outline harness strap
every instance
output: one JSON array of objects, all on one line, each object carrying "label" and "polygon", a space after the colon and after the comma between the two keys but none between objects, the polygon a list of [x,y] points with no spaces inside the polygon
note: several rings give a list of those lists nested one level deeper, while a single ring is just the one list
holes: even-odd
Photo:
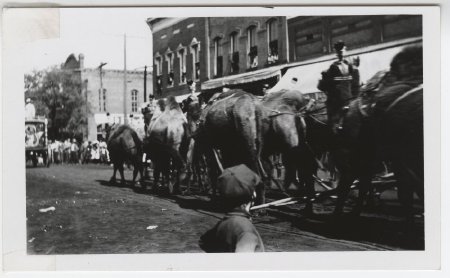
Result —
[{"label": "harness strap", "polygon": [[364,109],[365,107],[366,109],[367,105],[363,105],[362,103],[362,99],[360,97],[358,100],[358,107],[359,111],[364,117],[368,117],[369,116],[365,110]]},{"label": "harness strap", "polygon": [[278,110],[270,109],[271,112],[276,113],[268,116],[270,117],[275,117],[281,115],[285,115],[283,114],[289,115],[298,116],[302,117],[304,114],[303,110],[305,110],[304,107],[300,110],[300,111],[296,113],[290,112],[282,112]]},{"label": "harness strap", "polygon": [[399,97],[391,103],[385,111],[386,112],[388,112],[390,110],[397,104],[404,99],[410,95],[419,91],[422,89],[423,89],[423,84],[421,84],[416,87],[408,91]]},{"label": "harness strap", "polygon": [[314,116],[312,115],[308,115],[308,117],[309,117],[315,121],[323,125],[327,125],[328,124],[316,118],[314,114]]}]

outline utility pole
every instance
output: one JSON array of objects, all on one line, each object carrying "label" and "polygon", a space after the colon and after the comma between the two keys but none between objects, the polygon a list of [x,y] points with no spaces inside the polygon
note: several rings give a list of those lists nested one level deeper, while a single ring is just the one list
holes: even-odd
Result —
[{"label": "utility pole", "polygon": [[126,34],[124,34],[124,86],[123,99],[124,97],[123,104],[124,121],[124,125],[128,123],[127,112],[127,75],[126,56]]},{"label": "utility pole", "polygon": [[[102,79],[103,73],[102,68],[108,63],[105,63],[101,62],[99,67],[100,79],[100,84],[99,101],[99,111],[101,111],[102,109],[101,105],[102,107],[103,91],[103,84]],[[105,102],[103,105],[103,110],[105,111],[106,111]]]},{"label": "utility pole", "polygon": [[145,66],[144,69],[144,103],[147,102],[147,66]]}]

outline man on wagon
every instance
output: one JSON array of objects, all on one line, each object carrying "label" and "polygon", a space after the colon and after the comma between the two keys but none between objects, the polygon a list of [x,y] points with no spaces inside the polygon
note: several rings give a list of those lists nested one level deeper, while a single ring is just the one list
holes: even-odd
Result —
[{"label": "man on wagon", "polygon": [[35,114],[36,112],[34,104],[32,102],[31,98],[27,98],[26,100],[25,111],[25,115],[26,119],[33,119],[35,118]]},{"label": "man on wagon", "polygon": [[[345,59],[346,47],[344,41],[339,41],[334,44],[334,47],[338,60],[332,63],[327,71],[322,72],[322,78],[319,82],[318,89],[327,93],[328,120],[332,124],[336,124],[336,119],[332,119],[338,115],[342,115],[345,111],[345,106],[349,100],[359,94],[359,71],[354,69],[353,65]],[[345,100],[340,96],[347,96]],[[338,126],[339,130],[340,126]]]},{"label": "man on wagon", "polygon": [[[334,90],[348,90],[352,96],[358,96],[359,80],[359,71],[355,69],[352,63],[345,59],[346,49],[345,43],[343,41],[339,41],[334,44],[334,49],[335,49],[338,60],[332,63],[327,71],[322,72],[322,79],[319,83],[318,88],[322,91],[324,91],[332,94]],[[359,65],[359,58],[357,58],[357,62]]]},{"label": "man on wagon", "polygon": [[218,186],[221,202],[228,212],[222,220],[217,223],[215,227],[207,232],[200,238],[200,247],[207,252],[215,253],[224,252],[264,252],[264,246],[261,237],[252,222],[250,214],[250,208],[256,195],[255,192],[255,186],[261,182],[260,177],[246,166],[243,164],[225,169],[222,174],[218,179]]}]

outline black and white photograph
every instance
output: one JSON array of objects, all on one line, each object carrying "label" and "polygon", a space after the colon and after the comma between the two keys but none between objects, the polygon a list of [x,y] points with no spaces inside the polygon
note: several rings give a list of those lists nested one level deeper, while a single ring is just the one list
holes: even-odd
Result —
[{"label": "black and white photograph", "polygon": [[[205,8],[163,9],[144,7],[87,7],[83,8],[15,8],[4,10],[4,19],[19,23],[5,31],[14,39],[5,42],[16,56],[5,61],[21,74],[15,95],[16,130],[23,130],[12,140],[21,148],[10,163],[21,170],[16,184],[9,184],[2,197],[14,190],[22,204],[15,219],[10,211],[8,219],[25,229],[18,241],[26,258],[41,260],[48,256],[93,255],[162,255],[175,254],[211,256],[224,253],[263,253],[306,256],[316,254],[396,256],[411,251],[418,256],[432,250],[436,256],[439,232],[430,230],[430,223],[439,223],[439,185],[427,178],[435,152],[429,152],[424,144],[433,145],[426,133],[433,126],[426,124],[434,110],[424,106],[425,95],[441,95],[426,86],[439,81],[439,53],[431,53],[426,19],[440,12],[409,8],[321,10],[254,8],[242,14]],[[430,80],[429,75],[434,69],[438,74]],[[434,62],[435,68],[426,67],[425,63]],[[13,242],[2,244],[12,250]],[[13,172],[3,174],[14,180]]]}]

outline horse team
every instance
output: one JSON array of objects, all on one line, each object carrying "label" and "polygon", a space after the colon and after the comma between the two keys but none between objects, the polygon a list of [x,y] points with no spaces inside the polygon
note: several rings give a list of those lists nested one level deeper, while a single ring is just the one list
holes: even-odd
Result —
[{"label": "horse team", "polygon": [[[214,197],[216,193],[216,180],[223,169],[240,164],[245,164],[262,178],[263,182],[257,187],[257,204],[265,203],[265,189],[272,179],[272,156],[281,154],[285,170],[284,189],[298,178],[303,192],[308,197],[305,212],[313,213],[312,203],[315,195],[314,180],[319,165],[318,157],[326,152],[331,156],[341,176],[335,191],[338,197],[334,213],[340,214],[351,186],[355,180],[359,180],[359,196],[355,211],[360,212],[366,198],[371,192],[371,181],[377,164],[383,161],[391,164],[397,181],[398,195],[403,205],[407,219],[412,221],[414,192],[423,200],[424,185],[423,130],[422,46],[407,47],[394,57],[389,71],[373,86],[361,88],[361,93],[356,97],[343,90],[324,90],[327,94],[327,101],[323,109],[313,105],[301,92],[286,90],[270,93],[261,99],[242,90],[231,90],[212,97],[209,103],[202,109],[197,98],[190,98],[182,111],[174,97],[168,97],[165,101],[160,100],[148,127],[145,139],[141,142],[135,132],[128,126],[113,127],[108,136],[108,147],[114,167],[113,182],[118,169],[123,183],[123,163],[127,160],[134,164],[133,183],[139,173],[143,176],[142,156],[143,152],[152,161],[154,168],[153,188],[157,189],[161,177],[162,185],[167,185],[171,193],[181,193],[181,183],[188,189],[194,177],[201,186],[210,185]],[[207,173],[207,183],[203,174]]]}]

